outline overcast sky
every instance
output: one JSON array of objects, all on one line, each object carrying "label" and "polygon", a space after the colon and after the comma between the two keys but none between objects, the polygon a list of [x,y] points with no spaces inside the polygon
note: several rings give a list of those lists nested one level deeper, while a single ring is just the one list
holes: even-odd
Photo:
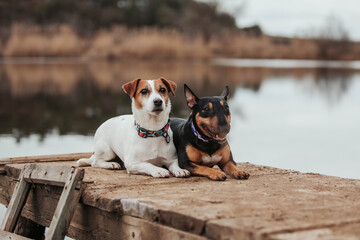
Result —
[{"label": "overcast sky", "polygon": [[259,24],[266,33],[273,35],[284,35],[289,36],[300,35],[307,32],[311,29],[318,28],[325,25],[325,20],[331,15],[335,16],[339,20],[340,20],[352,39],[356,40],[360,40],[360,0],[271,0],[218,0],[218,2],[231,12],[235,8],[243,3],[245,7],[242,13],[238,16],[237,21],[239,26],[246,26],[255,24]]}]

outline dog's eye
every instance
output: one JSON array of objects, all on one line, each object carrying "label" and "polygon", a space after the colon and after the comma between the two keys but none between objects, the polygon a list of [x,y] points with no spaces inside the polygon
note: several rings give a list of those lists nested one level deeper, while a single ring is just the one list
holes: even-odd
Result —
[{"label": "dog's eye", "polygon": [[144,95],[148,93],[148,90],[147,89],[143,89],[139,92]]},{"label": "dog's eye", "polygon": [[205,112],[209,112],[210,110],[209,106],[207,106],[203,109]]},{"label": "dog's eye", "polygon": [[161,92],[159,93],[165,93],[166,91],[166,89],[162,87],[161,87],[159,91]]},{"label": "dog's eye", "polygon": [[224,109],[227,110],[229,109],[229,107],[227,103],[224,104]]}]

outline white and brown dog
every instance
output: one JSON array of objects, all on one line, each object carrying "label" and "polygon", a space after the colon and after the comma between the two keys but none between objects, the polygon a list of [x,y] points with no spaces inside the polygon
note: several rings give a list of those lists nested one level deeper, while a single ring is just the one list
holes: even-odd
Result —
[{"label": "white and brown dog", "polygon": [[[132,107],[133,115],[123,115],[112,118],[103,123],[97,130],[94,137],[94,153],[90,158],[78,160],[78,166],[83,166],[90,165],[93,167],[112,169],[121,169],[120,163],[110,161],[117,156],[123,161],[128,173],[150,175],[154,177],[170,177],[169,171],[176,177],[185,177],[190,175],[189,171],[179,168],[176,150],[173,141],[173,133],[169,125],[169,114],[171,110],[171,103],[169,97],[170,92],[175,95],[176,84],[172,81],[162,78],[154,80],[148,80],[136,79],[122,86],[123,90],[129,95],[132,100]],[[167,170],[161,166],[167,167]]]}]

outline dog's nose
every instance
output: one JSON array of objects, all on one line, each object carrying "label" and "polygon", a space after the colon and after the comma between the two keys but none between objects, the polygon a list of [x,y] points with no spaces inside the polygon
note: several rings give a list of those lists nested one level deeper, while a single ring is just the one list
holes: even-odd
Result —
[{"label": "dog's nose", "polygon": [[163,101],[160,99],[156,99],[153,101],[155,106],[161,106]]},{"label": "dog's nose", "polygon": [[227,134],[229,132],[229,128],[228,125],[220,125],[219,128],[219,133],[222,134]]}]

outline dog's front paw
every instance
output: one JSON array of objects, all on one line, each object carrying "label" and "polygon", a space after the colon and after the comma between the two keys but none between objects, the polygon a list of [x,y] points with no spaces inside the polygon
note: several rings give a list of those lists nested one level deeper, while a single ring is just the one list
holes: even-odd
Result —
[{"label": "dog's front paw", "polygon": [[221,166],[221,168],[226,174],[230,175],[235,178],[238,179],[248,179],[250,175],[250,174],[245,171],[241,170],[236,166],[235,162],[231,161],[228,162],[228,163],[223,166]]},{"label": "dog's front paw", "polygon": [[209,179],[210,178],[212,180],[218,181],[222,181],[226,180],[227,177],[225,173],[221,171],[212,169],[214,171],[212,171],[207,175]]},{"label": "dog's front paw", "polygon": [[109,162],[110,164],[109,165],[109,169],[117,170],[121,169],[121,165],[119,163],[115,162]]},{"label": "dog's front paw", "polygon": [[121,165],[119,163],[115,162],[109,162],[97,161],[92,164],[92,167],[104,168],[105,169],[116,170],[121,169]]},{"label": "dog's front paw", "polygon": [[172,170],[171,173],[176,177],[186,177],[190,176],[190,172],[188,170],[179,168],[175,170]]},{"label": "dog's front paw", "polygon": [[165,178],[170,177],[170,172],[168,170],[161,168],[159,169],[158,169],[151,174],[153,177],[160,178]]},{"label": "dog's front paw", "polygon": [[233,177],[239,179],[248,179],[250,175],[250,174],[245,171],[239,169],[238,168],[236,172],[235,170],[232,174]]}]

